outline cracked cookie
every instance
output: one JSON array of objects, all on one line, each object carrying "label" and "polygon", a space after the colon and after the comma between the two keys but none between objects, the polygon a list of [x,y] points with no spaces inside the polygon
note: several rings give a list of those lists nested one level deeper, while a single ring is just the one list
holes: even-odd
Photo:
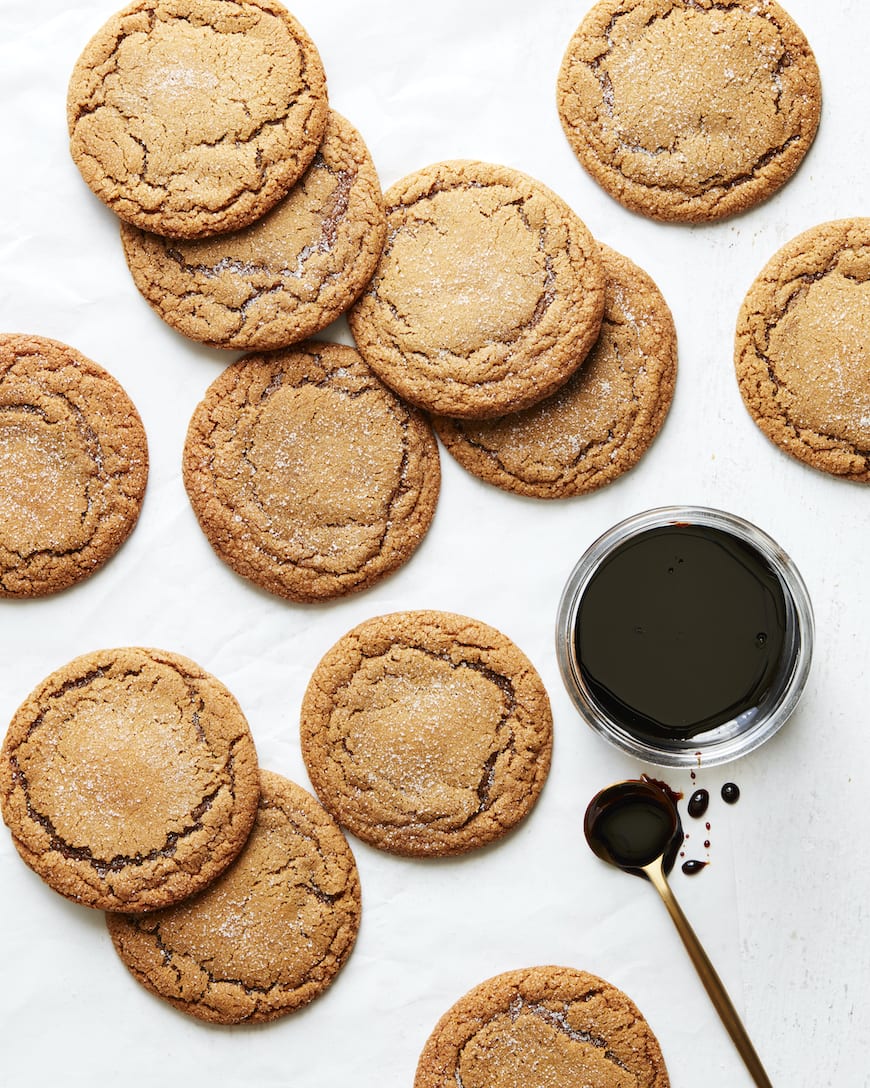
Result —
[{"label": "cracked cookie", "polygon": [[788,454],[824,472],[857,481],[870,482],[870,218],[852,218],[823,223],[793,238],[772,257],[753,283],[742,304],[737,323],[735,343],[735,365],[740,392],[751,417],[766,436]]},{"label": "cracked cookie", "polygon": [[604,301],[604,278],[596,244],[583,223],[561,199],[537,181],[507,167],[471,161],[437,163],[396,183],[386,192],[388,234],[381,259],[366,290],[347,314],[359,350],[382,379],[408,401],[433,412],[466,418],[486,418],[527,407],[557,389],[581,364],[599,331]]},{"label": "cracked cookie", "polygon": [[583,168],[613,197],[634,212],[663,221],[712,221],[739,213],[766,199],[791,177],[812,144],[819,122],[822,89],[815,59],[803,32],[774,0],[602,0],[591,9],[572,37],[561,65],[557,86],[557,107],[565,133]]},{"label": "cracked cookie", "polygon": [[432,520],[441,485],[437,441],[425,416],[400,400],[376,377],[352,347],[310,340],[289,350],[243,357],[214,380],[191,420],[184,450],[184,482],[195,513],[214,550],[233,570],[269,591],[292,600],[314,602],[362,590],[405,563],[420,544]]},{"label": "cracked cookie", "polygon": [[588,973],[566,967],[544,966],[506,972],[483,982],[460,999],[440,1019],[421,1053],[413,1088],[524,1088],[531,1084],[546,1086],[588,1085],[597,1088],[669,1088],[670,1083],[660,1046],[644,1017],[627,995],[606,981]]},{"label": "cracked cookie", "polygon": [[145,911],[163,907],[198,891],[222,872],[244,845],[256,813],[259,788],[256,752],[247,722],[231,692],[192,661],[164,651],[134,647],[98,651],[78,657],[42,681],[14,715],[0,753],[0,805],[22,859],[57,892],[83,905],[109,911]]},{"label": "cracked cookie", "polygon": [[379,181],[367,147],[353,125],[332,110],[323,141],[306,173],[270,212],[242,231],[210,238],[186,241],[168,239],[123,223],[121,233],[125,255],[136,286],[160,316],[184,336],[218,347],[247,350],[269,350],[287,346],[320,331],[347,309],[363,290],[377,263],[384,242],[386,223]]},{"label": "cracked cookie", "polygon": [[548,697],[537,671],[509,638],[479,621],[451,613],[426,610],[377,616],[348,631],[324,656],[313,673],[303,699],[300,730],[303,756],[315,791],[340,824],[372,846],[405,856],[441,856],[466,852],[499,838],[523,819],[537,800],[549,770],[552,742],[552,719]]},{"label": "cracked cookie", "polygon": [[72,73],[66,102],[71,155],[91,190],[122,219],[149,231],[172,237],[191,238],[242,228],[269,210],[306,170],[324,133],[328,110],[325,75],[316,47],[302,27],[277,0],[137,0],[113,16],[85,47]]},{"label": "cracked cookie", "polygon": [[332,982],[352,950],[358,930],[361,910],[360,885],[354,858],[340,829],[310,794],[296,784],[272,772],[262,771],[259,806],[254,827],[239,857],[210,887],[191,899],[164,910],[143,915],[115,914],[107,916],[108,929],[120,958],[142,986],[187,1014],[219,1024],[268,1021],[289,1013],[313,1000]]},{"label": "cracked cookie", "polygon": [[433,426],[450,454],[469,472],[502,489],[531,497],[556,498],[575,496],[605,485],[635,465],[661,429],[672,399],[677,369],[676,332],[670,310],[652,279],[631,261],[604,245],[600,247],[607,283],[604,315],[598,340],[580,370],[553,395],[529,409],[496,419],[479,421],[433,417]]},{"label": "cracked cookie", "polygon": [[148,474],[148,446],[141,419],[123,388],[106,370],[63,343],[42,337],[0,333],[0,597],[36,597],[60,591],[91,575],[109,560],[133,530],[139,516]]}]

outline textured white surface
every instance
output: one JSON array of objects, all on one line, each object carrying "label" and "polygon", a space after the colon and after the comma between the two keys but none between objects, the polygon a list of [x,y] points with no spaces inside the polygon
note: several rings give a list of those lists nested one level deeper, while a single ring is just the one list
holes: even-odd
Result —
[{"label": "textured white surface", "polygon": [[[302,0],[290,6],[321,49],[333,104],[361,130],[385,185],[440,158],[470,157],[505,163],[543,180],[571,204],[598,238],[632,258],[655,278],[674,312],[681,366],[674,405],[661,435],[639,466],[612,486],[583,499],[552,503],[519,499],[475,481],[444,455],[442,493],[432,530],[408,566],[369,592],[321,607],[290,606],[243,583],[214,557],[188,505],[180,477],[181,446],[192,409],[229,356],[184,341],[159,321],[135,290],[124,263],[115,221],[85,187],[67,153],[64,106],[68,76],[83,45],[118,5],[112,0],[3,0],[0,48],[0,207],[0,328],[65,340],[117,375],[139,408],[149,436],[152,470],[141,521],[129,542],[97,577],[53,599],[0,603],[0,728],[41,677],[82,651],[110,645],[151,644],[189,655],[231,687],[249,717],[263,765],[308,786],[298,744],[298,707],[311,670],[328,647],[360,619],[399,608],[437,607],[472,615],[508,633],[535,662],[553,698],[556,738],[551,777],[529,821],[499,845],[461,859],[431,863],[388,857],[351,840],[363,880],[364,916],[356,950],[332,988],[305,1011],[263,1028],[214,1029],[187,1018],[142,991],[115,957],[100,915],[64,902],[22,865],[4,828],[0,837],[0,1085],[87,1085],[97,1082],[314,1088],[411,1086],[417,1057],[437,1017],[469,987],[502,970],[547,962],[574,965],[600,974],[631,994],[660,1037],[675,1088],[733,1088],[751,1083],[696,979],[653,888],[598,863],[582,842],[581,815],[597,788],[646,769],[608,747],[579,721],[558,679],[552,630],[561,587],[582,550],[614,521],[651,506],[688,502],[720,507],[755,521],[792,555],[808,584],[817,616],[816,656],[802,704],[786,728],[760,751],[728,767],[696,774],[712,792],[710,866],[696,879],[674,875],[673,887],[726,982],[776,1085],[867,1085],[870,1030],[863,999],[870,960],[867,797],[870,793],[867,542],[870,519],[866,489],[815,473],[772,447],[750,421],[737,391],[731,359],[735,317],[747,287],[774,250],[800,231],[826,219],[866,214],[869,4],[794,0],[786,4],[817,52],[825,94],[820,134],[799,173],[772,200],[741,217],[708,227],[661,225],[633,216],[604,195],[577,165],[558,123],[554,85],[564,46],[589,5],[565,0],[443,0],[436,4]],[[739,783],[743,797],[732,810],[718,802],[718,787],[729,778]],[[703,825],[691,825],[693,855],[703,857]],[[690,792],[689,773],[666,772],[671,786]],[[349,343],[344,323],[329,331]]]}]

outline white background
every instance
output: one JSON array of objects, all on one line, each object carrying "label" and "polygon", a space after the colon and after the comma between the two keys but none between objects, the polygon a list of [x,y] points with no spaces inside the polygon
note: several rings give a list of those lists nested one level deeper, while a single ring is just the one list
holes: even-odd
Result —
[{"label": "white background", "polygon": [[[499,844],[456,860],[418,862],[387,856],[351,840],[361,874],[365,910],[356,949],[332,988],[305,1010],[263,1028],[213,1029],[184,1016],[141,990],[115,956],[100,914],[63,901],[24,866],[0,828],[0,1083],[4,1085],[169,1084],[312,1088],[411,1086],[419,1052],[438,1016],[469,988],[497,972],[537,964],[570,964],[602,975],[634,997],[659,1036],[675,1088],[739,1088],[750,1083],[651,886],[602,865],[585,846],[580,825],[587,801],[604,784],[648,769],[607,746],[578,719],[560,682],[552,644],[560,588],[584,548],[615,521],[651,506],[686,502],[720,507],[755,521],[791,554],[808,584],[816,611],[817,649],[805,697],[787,727],[760,750],[727,768],[662,774],[677,790],[703,784],[713,795],[709,852],[703,849],[704,826],[689,821],[691,854],[712,862],[697,878],[674,874],[672,886],[726,982],[776,1085],[867,1086],[870,1032],[864,999],[868,969],[870,736],[867,637],[868,497],[863,487],[818,474],[769,445],[744,411],[732,370],[733,329],[742,297],[762,265],[790,237],[822,220],[870,213],[867,192],[870,6],[860,0],[791,0],[787,5],[817,52],[825,92],[820,134],[796,177],[770,201],[741,217],[710,226],[661,225],[630,214],[602,193],[578,166],[558,124],[554,86],[563,50],[589,4],[564,0],[445,0],[417,5],[393,0],[301,0],[291,7],[321,49],[333,105],[362,130],[384,185],[442,158],[469,157],[508,164],[541,179],[570,203],[599,239],[626,254],[653,275],[673,310],[681,364],[674,404],[662,433],[637,469],[592,496],[551,503],[514,497],[471,478],[444,454],[442,494],[431,531],[408,566],[366,593],[318,607],[295,606],[256,590],[217,560],[198,528],[181,483],[180,460],[186,425],[195,405],[230,356],[193,345],[164,326],[137,293],[124,264],[115,221],[83,184],[67,152],[65,97],[70,70],[87,40],[119,5],[113,0],[0,0],[0,329],[51,336],[73,345],[117,376],[140,410],[149,437],[152,471],[140,524],[114,560],[91,580],[52,599],[0,603],[0,730],[39,680],[77,654],[103,646],[154,645],[186,654],[219,677],[242,702],[264,765],[308,786],[298,742],[298,712],[305,685],[320,656],[357,621],[391,610],[430,607],[460,611],[501,628],[533,659],[551,693],[555,722],[554,766],[529,821]],[[743,796],[733,809],[718,801],[719,785],[736,780]],[[328,334],[350,342],[341,321]]]}]

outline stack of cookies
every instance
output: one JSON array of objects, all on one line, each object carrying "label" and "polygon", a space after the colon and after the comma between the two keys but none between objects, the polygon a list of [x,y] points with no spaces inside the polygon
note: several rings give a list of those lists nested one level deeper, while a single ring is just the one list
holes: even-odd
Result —
[{"label": "stack of cookies", "polygon": [[214,0],[137,0],[109,20],[84,49],[70,79],[67,107],[71,154],[89,188],[123,220],[122,241],[136,284],[162,317],[188,337],[229,348],[272,350],[317,332],[345,309],[366,282],[383,241],[383,211],[377,177],[362,139],[349,123],[329,110],[323,66],[315,45],[300,24],[277,2],[249,0],[230,5]]},{"label": "stack of cookies", "polygon": [[471,473],[506,490],[542,498],[568,497],[598,488],[635,464],[660,428],[672,399],[676,372],[676,336],[669,308],[649,276],[627,259],[597,243],[573,209],[544,185],[512,168],[474,161],[442,162],[404,178],[386,192],[389,236],[374,276],[347,316],[359,349],[372,369],[404,398],[428,412],[447,450]]},{"label": "stack of cookies", "polygon": [[260,769],[249,726],[235,698],[220,682],[184,656],[136,647],[93,652],[77,658],[44,679],[15,713],[0,753],[0,805],[19,855],[51,888],[77,903],[104,911],[116,950],[135,977],[151,991],[194,1017],[224,1024],[270,1020],[308,1003],[329,985],[351,952],[360,922],[360,886],[354,858],[339,827],[311,795],[284,777]]},{"label": "stack of cookies", "polygon": [[238,573],[270,591],[296,601],[320,601],[365,588],[406,561],[422,540],[433,516],[441,480],[437,445],[428,420],[389,390],[350,347],[309,340],[349,308],[373,274],[387,234],[383,198],[370,153],[356,128],[328,106],[324,69],[316,47],[298,21],[278,3],[256,0],[227,4],[217,0],[138,0],[111,19],[83,50],[69,83],[68,108],[71,153],[89,187],[120,217],[123,247],[135,284],[161,317],[180,333],[211,346],[248,351],[211,386],[192,421],[185,451],[184,478],[193,508],[216,553]]}]

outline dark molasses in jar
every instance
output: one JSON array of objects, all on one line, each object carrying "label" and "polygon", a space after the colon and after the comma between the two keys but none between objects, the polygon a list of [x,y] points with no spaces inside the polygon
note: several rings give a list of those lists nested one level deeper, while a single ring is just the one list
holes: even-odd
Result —
[{"label": "dark molasses in jar", "polygon": [[778,545],[757,527],[734,515],[702,507],[669,507],[634,515],[610,529],[587,549],[569,578],[560,603],[557,630],[557,655],[567,690],[586,721],[609,741],[638,757],[663,766],[712,766],[751,751],[780,728],[793,710],[805,684],[811,659],[813,632],[812,605],[798,570]]},{"label": "dark molasses in jar", "polygon": [[786,605],[783,589],[775,571],[759,552],[716,527],[675,523],[649,530],[624,543],[603,561],[586,586],[576,615],[575,650],[585,682],[601,706],[636,734],[653,738],[692,737],[758,708],[778,678],[785,639]]}]

